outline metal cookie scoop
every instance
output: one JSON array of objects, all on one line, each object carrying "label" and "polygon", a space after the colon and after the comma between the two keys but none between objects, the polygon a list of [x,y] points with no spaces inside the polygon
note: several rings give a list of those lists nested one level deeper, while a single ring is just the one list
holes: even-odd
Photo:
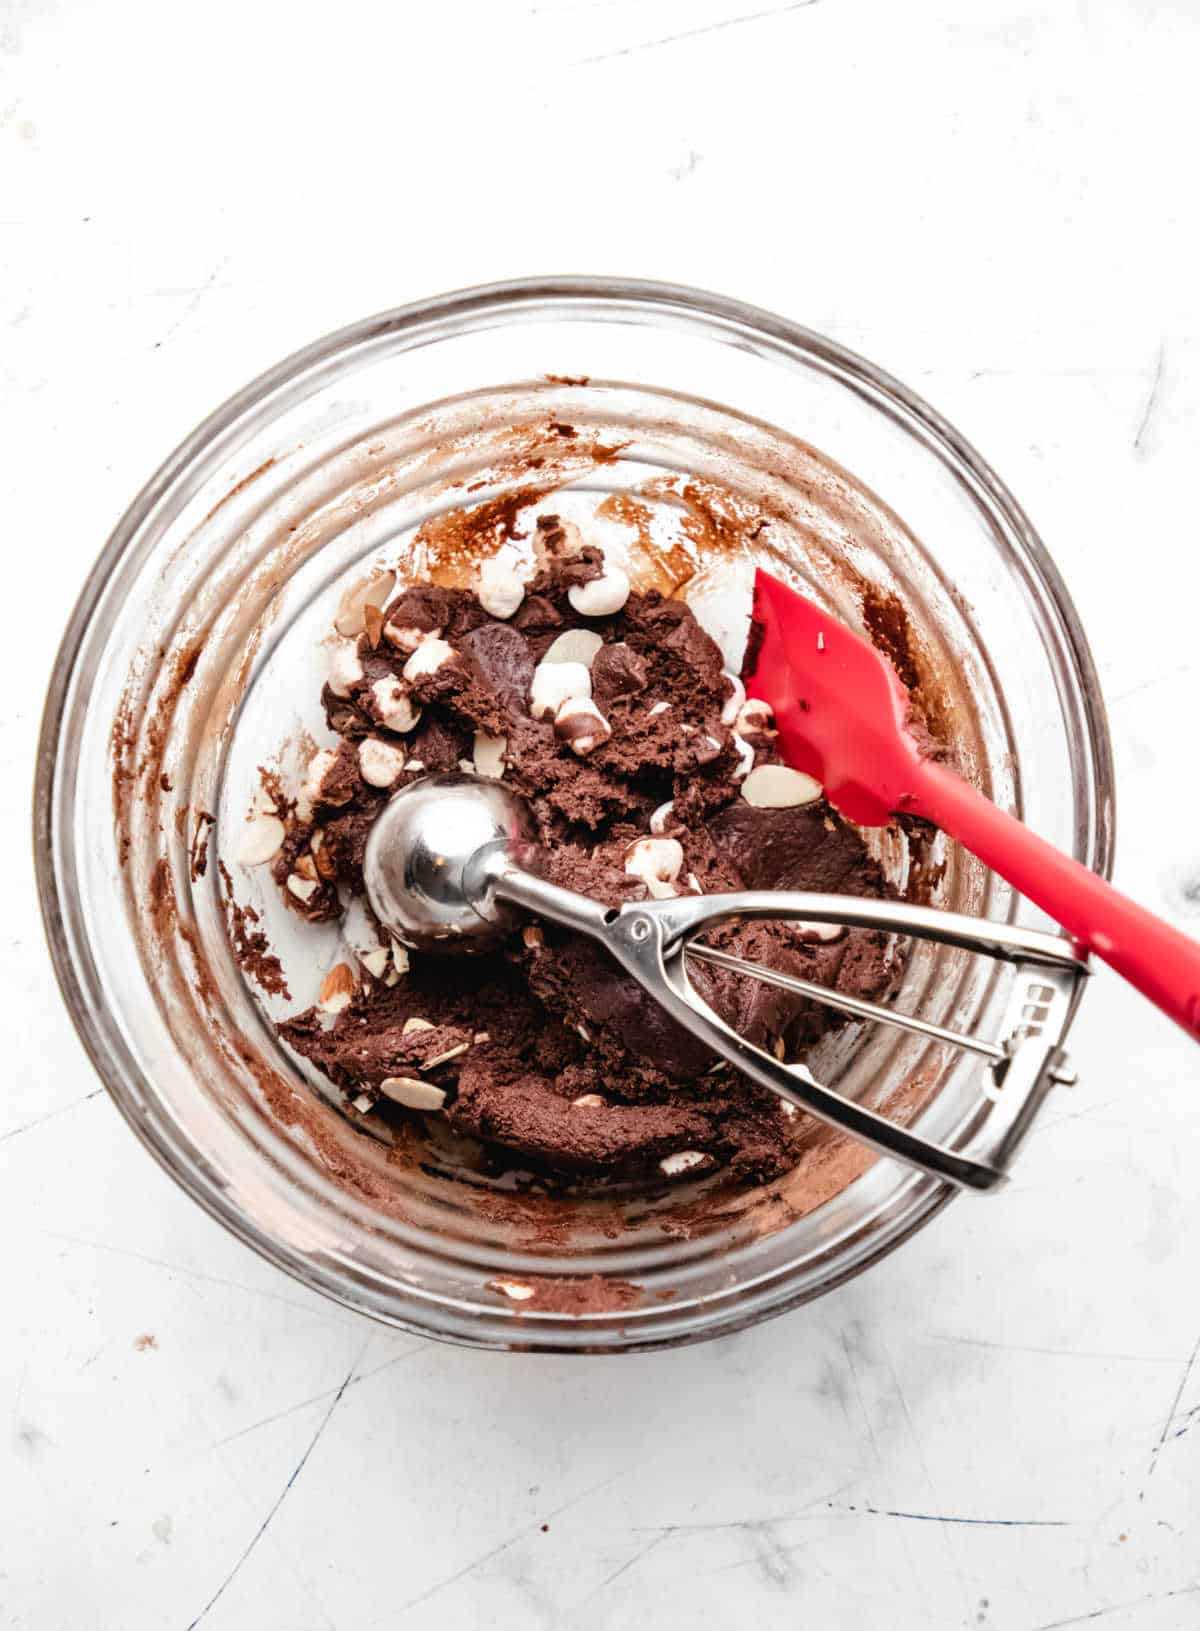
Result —
[{"label": "metal cookie scoop", "polygon": [[[371,905],[381,922],[407,946],[427,952],[483,950],[503,939],[529,913],[592,938],[680,1024],[736,1069],[797,1107],[940,1180],[981,1192],[1001,1185],[1012,1157],[1052,1084],[1075,1081],[1056,1040],[1069,1018],[1086,961],[1060,936],[889,901],[796,892],[756,891],[652,900],[610,909],[538,876],[539,853],[524,804],[498,782],[455,774],[426,777],[395,794],[374,825],[365,851],[364,878]],[[986,1060],[985,1095],[995,1104],[957,1148],[935,1143],[814,1081],[804,1066],[783,1064],[729,1027],[693,988],[686,970],[692,957],[869,1019],[873,1019],[969,1050]],[[922,937],[1015,964],[1017,975],[1009,1007],[1011,1034],[1002,1043],[969,1036],[750,962],[696,940],[715,925],[751,919],[794,920]]]}]

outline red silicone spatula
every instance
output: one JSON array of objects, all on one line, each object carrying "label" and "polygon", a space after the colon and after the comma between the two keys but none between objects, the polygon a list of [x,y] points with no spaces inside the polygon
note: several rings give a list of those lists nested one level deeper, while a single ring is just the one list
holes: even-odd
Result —
[{"label": "red silicone spatula", "polygon": [[746,659],[746,695],[767,702],[775,712],[781,751],[790,764],[822,781],[828,799],[850,820],[862,825],[885,825],[895,811],[924,817],[953,837],[1056,920],[1083,947],[1093,952],[1200,1041],[1200,945],[1119,893],[1091,871],[1050,845],[946,768],[925,756],[908,726],[909,695],[887,658],[812,602],[760,569],[756,574],[752,636]]}]

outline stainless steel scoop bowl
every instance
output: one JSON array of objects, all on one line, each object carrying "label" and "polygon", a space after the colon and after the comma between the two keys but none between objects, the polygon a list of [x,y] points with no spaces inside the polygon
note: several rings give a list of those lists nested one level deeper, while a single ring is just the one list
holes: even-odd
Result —
[{"label": "stainless steel scoop bowl", "polygon": [[[502,783],[462,774],[426,777],[396,793],[375,823],[366,848],[364,879],[373,911],[394,937],[413,949],[442,952],[480,950],[499,943],[528,913],[592,938],[680,1024],[732,1067],[794,1106],[850,1133],[872,1147],[956,1186],[986,1193],[1002,1184],[1011,1160],[1053,1084],[1075,1081],[1055,1041],[1087,963],[1063,936],[895,902],[797,892],[761,891],[685,896],[631,903],[612,910],[539,876],[539,853],[527,809]],[[952,1151],[817,1083],[803,1065],[783,1063],[730,1028],[693,987],[687,973],[688,959],[702,960],[868,1019],[906,1028],[979,1055],[997,1110],[966,1149]],[[733,956],[696,938],[719,924],[752,919],[792,920],[810,926],[833,925],[922,937],[1013,963],[1017,974],[1009,1010],[1011,1032],[1000,1041],[965,1035]]]}]

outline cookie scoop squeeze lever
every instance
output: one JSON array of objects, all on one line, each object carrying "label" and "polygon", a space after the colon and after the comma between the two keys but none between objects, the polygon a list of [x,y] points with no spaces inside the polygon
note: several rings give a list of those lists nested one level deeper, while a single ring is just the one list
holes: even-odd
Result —
[{"label": "cookie scoop squeeze lever", "polygon": [[[996,1188],[1051,1084],[1074,1080],[1057,1046],[1032,1034],[999,1043],[949,1030],[919,1018],[737,957],[698,938],[707,931],[750,919],[799,921],[814,940],[848,927],[920,936],[1012,962],[1030,997],[1063,1010],[1079,970],[1077,955],[1061,937],[886,900],[784,891],[675,895],[664,879],[652,898],[613,909],[543,879],[529,809],[498,781],[456,773],[426,776],[395,793],[374,823],[366,847],[363,876],[370,905],[380,923],[405,946],[426,953],[468,953],[496,947],[528,913],[594,940],[684,1029],[753,1082],[876,1148],[949,1183],[983,1192]],[[687,961],[698,960],[837,1007],[861,1019],[872,1019],[966,1049],[981,1057],[1005,1090],[977,1137],[963,1148],[941,1146],[818,1083],[802,1065],[788,1065],[735,1031],[710,1007],[688,977]]]},{"label": "cookie scoop squeeze lever", "polygon": [[748,697],[769,703],[775,714],[781,750],[793,766],[820,779],[828,799],[850,820],[861,825],[885,825],[895,812],[925,818],[954,838],[1062,925],[1082,949],[1094,953],[1200,1041],[1200,945],[1135,903],[1003,811],[958,776],[926,756],[909,728],[909,695],[891,665],[880,652],[812,602],[760,569],[756,575],[752,632],[744,678]]}]

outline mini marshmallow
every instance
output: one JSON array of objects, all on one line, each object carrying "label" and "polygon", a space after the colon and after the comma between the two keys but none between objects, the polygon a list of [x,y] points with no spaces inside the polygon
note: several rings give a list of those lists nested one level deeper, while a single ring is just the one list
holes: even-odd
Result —
[{"label": "mini marshmallow", "polygon": [[490,616],[503,620],[512,616],[520,606],[525,596],[525,586],[512,564],[500,557],[494,557],[483,562],[480,567],[476,592],[479,604]]},{"label": "mini marshmallow", "polygon": [[407,653],[413,653],[426,642],[437,639],[443,633],[440,628],[426,630],[413,626],[403,626],[388,622],[384,627],[383,633],[388,642],[395,647]]},{"label": "mini marshmallow", "polygon": [[739,757],[739,764],[732,774],[732,779],[736,781],[741,780],[749,774],[754,767],[756,755],[754,747],[743,737],[735,733],[732,740]]},{"label": "mini marshmallow", "polygon": [[337,756],[335,750],[323,749],[318,752],[309,763],[301,788],[300,799],[301,808],[311,813],[312,807],[320,801],[324,781],[335,762]]},{"label": "mini marshmallow", "polygon": [[599,577],[587,583],[575,585],[568,589],[568,599],[573,608],[582,616],[597,617],[614,615],[624,607],[630,594],[630,582],[627,574],[618,566],[606,565],[604,573]]},{"label": "mini marshmallow", "polygon": [[403,734],[414,728],[422,712],[413,702],[407,691],[400,681],[391,676],[385,676],[372,684],[371,693],[384,728]]},{"label": "mini marshmallow", "polygon": [[555,734],[579,756],[585,756],[608,740],[612,734],[611,726],[593,701],[588,696],[573,696],[564,701],[556,711],[554,723]]},{"label": "mini marshmallow", "polygon": [[422,641],[406,663],[402,672],[403,679],[410,684],[417,679],[433,675],[443,667],[454,662],[456,658],[454,648],[445,641],[435,636]]},{"label": "mini marshmallow", "polygon": [[676,894],[675,883],[683,864],[684,854],[681,844],[676,839],[658,837],[638,840],[627,851],[624,863],[624,872],[644,882],[651,897],[657,899],[671,898]]},{"label": "mini marshmallow", "polygon": [[567,699],[574,697],[591,698],[591,679],[589,670],[579,661],[548,663],[544,661],[534,669],[530,689],[530,712],[533,718],[541,720],[552,718]]},{"label": "mini marshmallow", "polygon": [[405,764],[405,755],[399,748],[378,738],[367,737],[360,742],[358,752],[359,766],[362,777],[369,785],[379,788],[390,788],[403,771]]},{"label": "mini marshmallow", "polygon": [[505,754],[507,746],[507,738],[503,736],[494,737],[481,733],[476,733],[473,742],[473,768],[476,774],[485,779],[501,779],[505,768]]},{"label": "mini marshmallow", "polygon": [[734,731],[740,735],[776,735],[773,710],[766,702],[756,699],[751,699],[744,702],[738,711],[734,724]]},{"label": "mini marshmallow", "polygon": [[347,642],[339,645],[331,660],[328,678],[329,687],[335,696],[344,699],[350,696],[355,686],[361,683],[364,677],[364,672],[355,644]]},{"label": "mini marshmallow", "polygon": [[663,1158],[658,1164],[664,1175],[674,1177],[709,1164],[710,1159],[705,1153],[693,1150],[677,1152]]},{"label": "mini marshmallow", "polygon": [[666,802],[654,810],[649,819],[649,828],[652,835],[660,836],[666,831],[666,827],[674,808],[674,800]]}]

